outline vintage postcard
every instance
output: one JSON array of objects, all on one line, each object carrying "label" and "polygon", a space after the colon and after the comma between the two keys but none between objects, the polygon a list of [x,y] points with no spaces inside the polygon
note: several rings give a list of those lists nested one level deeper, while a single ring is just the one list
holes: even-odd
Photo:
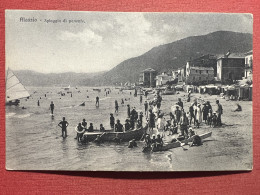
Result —
[{"label": "vintage postcard", "polygon": [[253,60],[253,14],[205,13],[170,13],[106,12],[52,11],[19,10],[5,10],[6,36],[6,169],[11,170],[136,171],[196,171],[253,170],[252,148],[252,114]]}]

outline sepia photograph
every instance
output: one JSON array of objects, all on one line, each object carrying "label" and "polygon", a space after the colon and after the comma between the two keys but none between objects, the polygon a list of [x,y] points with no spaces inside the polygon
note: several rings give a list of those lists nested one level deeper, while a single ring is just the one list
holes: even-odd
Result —
[{"label": "sepia photograph", "polygon": [[5,10],[5,67],[6,165],[6,170],[57,170],[80,171],[242,171],[251,171],[253,167],[252,116],[253,70],[253,15],[249,13],[144,12],[43,11],[38,10]]}]

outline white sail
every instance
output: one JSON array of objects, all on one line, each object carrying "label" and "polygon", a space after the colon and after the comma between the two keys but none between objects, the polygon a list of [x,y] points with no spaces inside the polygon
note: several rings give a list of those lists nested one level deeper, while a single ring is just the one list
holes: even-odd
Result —
[{"label": "white sail", "polygon": [[30,95],[28,91],[26,89],[20,82],[18,79],[10,69],[8,69],[6,75],[6,102],[18,99],[29,97]]}]

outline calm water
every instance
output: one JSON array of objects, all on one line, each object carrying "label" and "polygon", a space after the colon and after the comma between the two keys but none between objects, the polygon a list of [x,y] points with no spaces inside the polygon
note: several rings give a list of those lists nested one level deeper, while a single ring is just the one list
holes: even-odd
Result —
[{"label": "calm water", "polygon": [[[13,169],[46,170],[173,170],[172,156],[175,152],[165,152],[153,154],[143,154],[141,146],[133,149],[127,148],[127,142],[119,145],[111,143],[105,143],[98,146],[93,143],[86,145],[81,145],[74,139],[76,134],[74,130],[75,126],[85,118],[88,123],[93,122],[94,128],[98,128],[100,123],[104,124],[105,128],[109,128],[109,113],[114,112],[114,101],[117,99],[119,103],[119,114],[115,118],[124,121],[126,117],[126,103],[135,106],[139,112],[143,107],[139,102],[139,97],[135,98],[128,90],[122,93],[115,89],[106,97],[103,89],[100,93],[92,90],[92,88],[81,87],[72,89],[73,98],[69,93],[62,97],[57,93],[62,89],[45,87],[43,88],[27,88],[33,96],[27,100],[22,100],[19,107],[12,106],[6,107],[6,155],[7,168]],[[65,140],[61,136],[61,130],[57,125],[64,115],[69,123],[68,132],[68,136]],[[55,106],[54,115],[54,119],[51,118],[49,107],[50,101],[54,101]],[[95,108],[95,98],[98,94],[100,98],[100,104],[99,108]],[[121,98],[127,99],[125,106],[121,106]],[[77,106],[84,101],[86,102],[86,107]],[[37,99],[40,99],[40,107],[37,106]],[[23,105],[26,109],[20,109]],[[180,151],[176,148],[176,152]],[[79,89],[81,93],[78,93]]]}]

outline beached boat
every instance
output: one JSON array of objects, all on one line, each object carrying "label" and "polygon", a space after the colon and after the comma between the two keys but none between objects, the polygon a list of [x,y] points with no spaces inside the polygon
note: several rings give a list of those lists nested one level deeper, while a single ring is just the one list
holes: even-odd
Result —
[{"label": "beached boat", "polygon": [[70,85],[67,87],[62,87],[62,89],[66,90],[70,90]]},{"label": "beached boat", "polygon": [[13,72],[9,67],[6,73],[6,105],[16,105],[16,106],[20,103],[20,99],[29,97],[30,95],[26,88],[24,87],[17,77]]},{"label": "beached boat", "polygon": [[139,129],[131,130],[132,131],[120,132],[110,132],[112,131],[106,132],[88,132],[84,133],[84,137],[89,141],[92,141],[96,139],[99,134],[100,136],[102,141],[106,141],[111,142],[109,141],[114,141],[116,137],[122,141],[125,142],[129,141],[133,139],[139,140],[141,139],[143,135],[146,131],[148,127],[147,124],[146,126]]},{"label": "beached boat", "polygon": [[[145,147],[143,150],[143,152],[153,152],[164,151],[175,148],[180,147],[181,147],[181,144],[188,144],[186,143],[191,142],[193,141],[193,137],[189,138],[188,139],[177,142],[169,143],[166,144],[161,147],[157,148],[153,148],[153,150],[151,146],[150,148]],[[199,135],[202,140],[207,138],[211,136],[212,134],[212,132],[207,132],[209,133],[206,133]]]},{"label": "beached boat", "polygon": [[165,89],[162,93],[162,95],[174,95],[176,91],[174,90],[176,89],[167,89],[169,88]]},{"label": "beached boat", "polygon": [[93,91],[101,92],[101,89],[95,88],[93,88]]}]

